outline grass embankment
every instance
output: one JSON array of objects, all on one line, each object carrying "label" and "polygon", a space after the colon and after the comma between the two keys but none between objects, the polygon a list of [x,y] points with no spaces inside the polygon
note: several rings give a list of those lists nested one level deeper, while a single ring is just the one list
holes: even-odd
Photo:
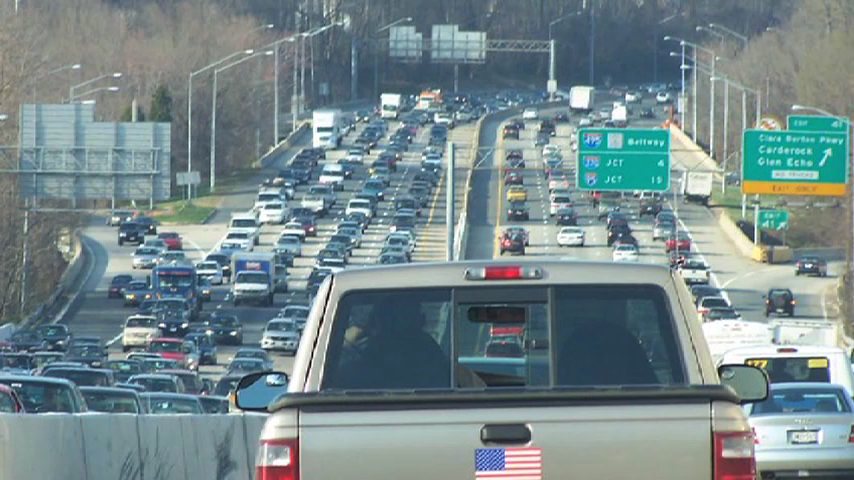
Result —
[{"label": "grass embankment", "polygon": [[185,201],[171,202],[167,204],[158,205],[158,209],[152,212],[152,216],[156,219],[163,225],[194,224],[200,224],[206,220],[216,209],[216,207],[202,205],[201,201],[206,199],[199,199],[191,203]]}]

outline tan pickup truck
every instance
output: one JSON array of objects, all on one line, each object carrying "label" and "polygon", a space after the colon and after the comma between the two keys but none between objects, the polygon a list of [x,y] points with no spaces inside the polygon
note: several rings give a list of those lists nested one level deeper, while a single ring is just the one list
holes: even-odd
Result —
[{"label": "tan pickup truck", "polygon": [[[262,431],[257,459],[257,478],[266,480],[350,478],[361,480],[394,478],[421,479],[533,480],[558,479],[754,480],[756,474],[753,435],[739,404],[765,399],[768,392],[768,379],[761,370],[744,365],[714,367],[688,291],[679,275],[659,266],[549,261],[521,261],[512,263],[472,262],[420,264],[347,270],[330,275],[321,286],[309,316],[287,388],[284,375],[263,371],[242,378],[235,397],[240,409],[272,411]],[[497,341],[510,348],[493,348]]]}]

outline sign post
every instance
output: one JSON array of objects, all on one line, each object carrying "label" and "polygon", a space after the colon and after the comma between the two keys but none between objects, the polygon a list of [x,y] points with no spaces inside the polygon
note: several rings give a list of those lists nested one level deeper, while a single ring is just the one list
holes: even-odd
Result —
[{"label": "sign post", "polygon": [[577,189],[589,191],[667,191],[670,187],[670,131],[662,129],[621,129],[585,128],[579,130],[579,140],[578,165],[576,169]]},{"label": "sign post", "polygon": [[844,196],[846,191],[848,167],[848,132],[769,131],[763,130],[744,130],[743,135],[744,160],[742,166],[742,194],[800,195],[821,196]]}]

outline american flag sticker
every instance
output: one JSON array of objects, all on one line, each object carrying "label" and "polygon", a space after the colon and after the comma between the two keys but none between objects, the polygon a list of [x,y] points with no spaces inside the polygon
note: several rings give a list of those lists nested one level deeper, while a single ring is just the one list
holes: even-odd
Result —
[{"label": "american flag sticker", "polygon": [[525,447],[523,448],[481,448],[475,450],[475,479],[493,480],[497,479],[506,480],[542,480],[542,448]]}]

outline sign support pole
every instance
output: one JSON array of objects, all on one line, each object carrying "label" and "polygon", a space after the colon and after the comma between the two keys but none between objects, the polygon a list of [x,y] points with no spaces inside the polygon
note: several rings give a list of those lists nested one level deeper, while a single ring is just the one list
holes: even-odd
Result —
[{"label": "sign support pole", "polygon": [[455,184],[454,180],[455,166],[455,144],[452,142],[448,142],[448,164],[445,175],[447,176],[446,197],[446,230],[447,234],[446,257],[447,261],[454,261],[454,249],[455,229],[454,214],[455,210],[454,199]]},{"label": "sign support pole", "polygon": [[759,202],[754,203],[754,245],[757,246],[760,244],[760,239],[759,216]]}]

